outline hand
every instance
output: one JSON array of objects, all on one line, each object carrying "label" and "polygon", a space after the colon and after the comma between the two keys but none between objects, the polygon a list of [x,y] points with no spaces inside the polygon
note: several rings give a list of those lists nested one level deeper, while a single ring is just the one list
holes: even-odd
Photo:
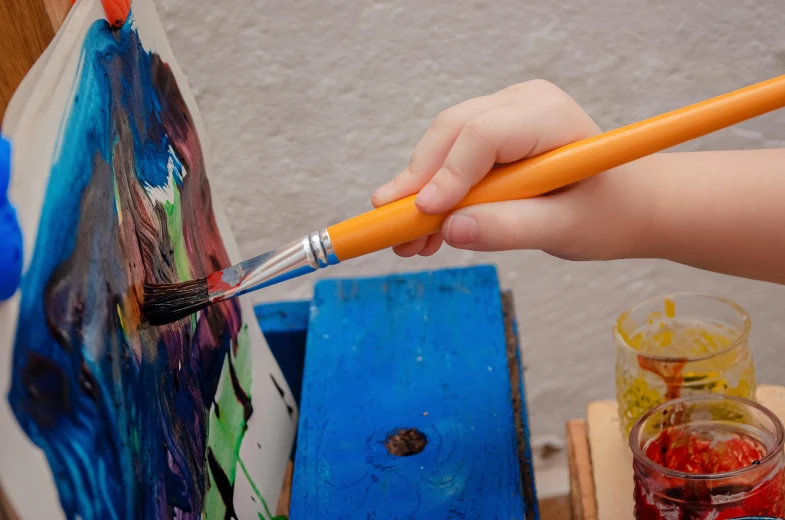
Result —
[{"label": "hand", "polygon": [[11,150],[10,143],[0,135],[0,301],[10,298],[15,292],[20,282],[23,258],[22,253],[22,234],[16,218],[16,213],[7,198],[7,192],[10,179],[10,160]]},{"label": "hand", "polygon": [[[421,212],[432,214],[447,213],[498,163],[508,163],[544,152],[599,133],[599,128],[572,98],[551,83],[539,80],[515,85],[489,96],[472,99],[446,110],[437,117],[414,150],[409,165],[389,183],[377,190],[372,197],[372,203],[377,207],[419,192],[416,203]],[[433,255],[444,241],[457,248],[481,251],[532,249],[542,250],[560,258],[588,260],[622,258],[644,254],[647,227],[655,208],[655,186],[648,175],[636,174],[647,170],[633,164],[604,173],[559,191],[536,198],[473,206],[456,211],[445,222],[440,233],[396,247],[395,252],[401,256]]]}]

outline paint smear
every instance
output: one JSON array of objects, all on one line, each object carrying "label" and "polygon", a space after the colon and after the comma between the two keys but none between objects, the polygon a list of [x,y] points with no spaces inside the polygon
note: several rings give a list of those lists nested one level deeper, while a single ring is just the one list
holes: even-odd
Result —
[{"label": "paint smear", "polygon": [[719,323],[681,318],[677,314],[675,302],[665,298],[663,312],[653,312],[638,330],[627,331],[620,327],[619,333],[627,344],[637,353],[634,364],[627,358],[617,359],[616,375],[617,397],[623,431],[628,435],[636,421],[652,408],[667,401],[684,396],[703,393],[717,393],[752,398],[755,392],[755,372],[751,355],[746,344],[736,349],[729,349],[741,332]]},{"label": "paint smear", "polygon": [[31,263],[21,286],[21,305],[14,348],[13,381],[7,398],[23,430],[46,454],[67,519],[234,518],[232,499],[240,444],[252,413],[249,341],[236,301],[215,305],[189,318],[164,327],[148,328],[139,321],[143,282],[167,283],[203,277],[230,264],[214,216],[201,146],[193,122],[169,65],[143,47],[131,21],[115,32],[102,20],[93,23],[86,36],[71,106],[62,128],[44,202]]}]

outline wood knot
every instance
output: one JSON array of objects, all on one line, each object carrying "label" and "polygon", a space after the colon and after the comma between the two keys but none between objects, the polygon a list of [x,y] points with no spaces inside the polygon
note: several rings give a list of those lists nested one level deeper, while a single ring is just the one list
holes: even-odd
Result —
[{"label": "wood knot", "polygon": [[388,436],[385,442],[385,447],[390,454],[396,456],[409,456],[417,454],[423,451],[428,442],[426,436],[421,432],[413,428],[407,429],[400,429]]}]

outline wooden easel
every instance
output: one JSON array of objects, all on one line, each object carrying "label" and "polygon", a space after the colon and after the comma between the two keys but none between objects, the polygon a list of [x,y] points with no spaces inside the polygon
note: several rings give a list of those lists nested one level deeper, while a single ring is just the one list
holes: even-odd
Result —
[{"label": "wooden easel", "polygon": [[11,97],[26,74],[48,45],[63,22],[72,4],[71,0],[0,0],[0,123]]},{"label": "wooden easel", "polygon": [[[2,129],[2,122],[8,103],[19,84],[38,58],[44,51],[63,22],[72,4],[71,0],[0,0],[0,129]],[[17,520],[17,516],[11,507],[0,486],[0,520]]]}]

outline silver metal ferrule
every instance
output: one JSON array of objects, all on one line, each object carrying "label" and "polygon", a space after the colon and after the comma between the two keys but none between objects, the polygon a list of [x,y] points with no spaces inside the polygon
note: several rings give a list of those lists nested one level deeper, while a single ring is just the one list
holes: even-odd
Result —
[{"label": "silver metal ferrule", "polygon": [[340,263],[334,252],[327,229],[312,233],[282,247],[245,261],[223,270],[221,280],[229,287],[218,290],[210,290],[209,299],[213,303],[231,298],[313,272],[319,269]]}]

